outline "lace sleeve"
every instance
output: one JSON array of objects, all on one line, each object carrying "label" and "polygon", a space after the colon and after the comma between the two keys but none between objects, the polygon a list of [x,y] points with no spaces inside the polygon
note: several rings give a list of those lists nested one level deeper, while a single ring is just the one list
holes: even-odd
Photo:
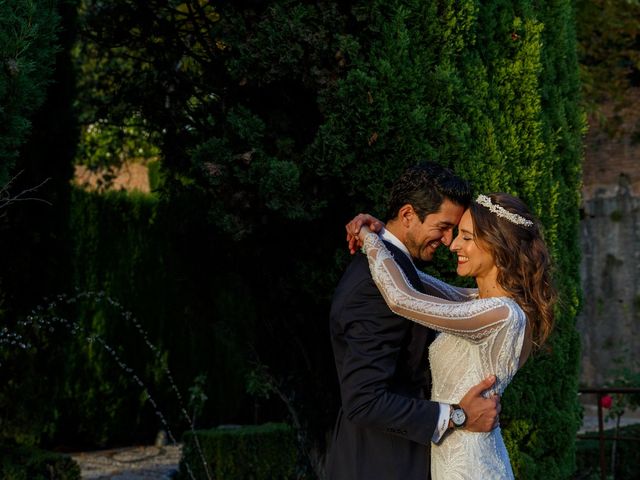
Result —
[{"label": "lace sleeve", "polygon": [[476,299],[479,291],[475,288],[466,288],[454,286],[449,284],[430,275],[418,270],[419,277],[427,293],[439,297],[455,301],[466,301]]},{"label": "lace sleeve", "polygon": [[505,302],[499,298],[491,298],[462,302],[456,302],[421,293],[412,288],[405,276],[377,234],[370,232],[365,232],[364,248],[366,252],[372,276],[389,307],[394,313],[438,331],[445,332],[478,341],[483,339],[500,329],[509,317],[509,308]]}]

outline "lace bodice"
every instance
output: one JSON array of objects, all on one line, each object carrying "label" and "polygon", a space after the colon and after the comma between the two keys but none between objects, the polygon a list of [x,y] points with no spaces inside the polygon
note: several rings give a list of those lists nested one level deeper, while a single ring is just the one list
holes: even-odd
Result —
[{"label": "lace bodice", "polygon": [[[506,297],[479,299],[476,291],[469,289],[457,289],[426,275],[421,274],[421,280],[431,287],[428,291],[444,296],[446,299],[416,291],[412,287],[384,244],[375,233],[366,233],[364,244],[372,276],[391,310],[404,317],[442,333],[434,341],[429,350],[432,379],[432,400],[445,403],[458,403],[469,389],[491,374],[497,375],[494,393],[502,394],[517,371],[524,338],[526,322],[525,314],[516,302]],[[453,431],[439,444],[432,447],[432,479],[513,478],[506,450],[498,428],[489,433],[473,433],[462,430]]]}]

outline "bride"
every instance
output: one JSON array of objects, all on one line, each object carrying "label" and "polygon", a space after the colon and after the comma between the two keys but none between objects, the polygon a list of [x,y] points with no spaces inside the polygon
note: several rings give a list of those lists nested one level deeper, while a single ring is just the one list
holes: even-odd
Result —
[{"label": "bride", "polygon": [[[440,332],[429,350],[433,386],[431,400],[456,405],[470,388],[492,373],[497,374],[495,393],[501,394],[528,358],[533,349],[542,345],[551,331],[556,293],[551,282],[550,257],[538,223],[521,200],[508,194],[498,193],[487,196],[479,195],[462,216],[458,228],[458,234],[449,247],[458,257],[457,274],[475,277],[478,289],[471,301],[456,302],[427,295],[413,289],[381,240],[372,230],[381,230],[383,223],[369,215],[359,215],[346,226],[351,246],[355,242],[365,250],[372,276],[391,310],[395,313]],[[433,480],[468,479],[510,479],[514,478],[499,427],[487,433],[475,433],[464,430],[464,418],[454,419],[458,425],[452,424],[446,439],[431,448],[431,475]],[[426,276],[428,281],[439,282],[432,277]]]}]

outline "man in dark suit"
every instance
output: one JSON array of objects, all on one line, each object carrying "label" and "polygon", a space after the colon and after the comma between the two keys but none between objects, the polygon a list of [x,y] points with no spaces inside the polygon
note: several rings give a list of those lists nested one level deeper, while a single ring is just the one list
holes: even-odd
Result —
[{"label": "man in dark suit", "polygon": [[[429,401],[431,385],[427,348],[435,336],[433,331],[394,314],[388,307],[371,277],[366,256],[358,251],[338,285],[333,298],[330,316],[330,331],[340,387],[342,406],[339,413],[328,458],[328,479],[333,480],[423,480],[429,477],[430,442],[446,441],[446,432],[453,424],[450,418],[452,406]],[[439,245],[450,245],[453,231],[470,200],[470,191],[467,183],[443,167],[430,163],[410,168],[392,186],[386,227],[381,237],[415,289],[424,292],[413,261],[430,261]],[[485,398],[480,394],[493,385],[495,378],[491,377],[469,391],[455,409],[463,411],[466,417],[463,428],[473,431],[488,431],[496,426],[500,407],[498,398]]]}]

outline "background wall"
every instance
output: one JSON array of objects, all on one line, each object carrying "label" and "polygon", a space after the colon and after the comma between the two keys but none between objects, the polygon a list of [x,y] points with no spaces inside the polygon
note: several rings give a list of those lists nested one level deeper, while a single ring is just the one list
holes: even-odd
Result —
[{"label": "background wall", "polygon": [[619,104],[625,106],[617,108],[613,102],[603,103],[597,115],[591,115],[589,119],[590,128],[586,139],[582,212],[580,235],[582,248],[581,273],[584,301],[578,324],[582,340],[581,385],[599,386],[613,379],[615,370],[622,364],[637,368],[640,351],[640,143],[636,132],[640,116],[637,106],[640,99],[640,88],[629,89]]}]

